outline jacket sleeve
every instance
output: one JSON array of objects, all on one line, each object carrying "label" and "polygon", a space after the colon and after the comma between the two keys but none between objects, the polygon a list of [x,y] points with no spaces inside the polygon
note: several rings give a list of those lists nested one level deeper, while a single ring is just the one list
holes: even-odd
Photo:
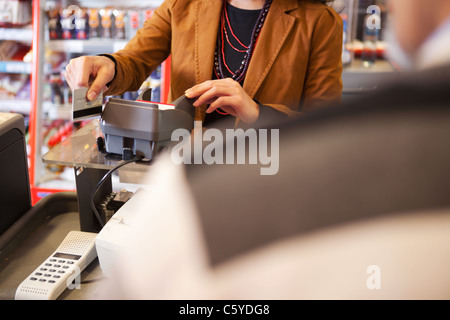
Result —
[{"label": "jacket sleeve", "polygon": [[343,68],[342,63],[343,23],[341,18],[332,8],[326,8],[316,23],[311,41],[311,48],[309,58],[302,99],[303,104],[302,111],[307,111],[322,105],[331,103],[340,102],[342,91],[342,74]]},{"label": "jacket sleeve", "polygon": [[121,94],[127,91],[136,91],[154,70],[170,55],[171,45],[171,7],[176,0],[165,1],[156,9],[152,18],[145,21],[143,26],[127,44],[124,48],[111,55],[114,59],[116,63],[116,72],[114,80],[111,83],[109,88],[105,94],[112,95],[117,94]]}]

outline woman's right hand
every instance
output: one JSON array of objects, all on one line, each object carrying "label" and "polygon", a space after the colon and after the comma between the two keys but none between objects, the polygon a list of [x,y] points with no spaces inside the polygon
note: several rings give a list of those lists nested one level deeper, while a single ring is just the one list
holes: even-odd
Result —
[{"label": "woman's right hand", "polygon": [[115,75],[115,65],[114,61],[107,57],[101,56],[83,56],[71,60],[66,67],[65,74],[65,78],[72,90],[89,87],[87,95],[87,99],[91,101],[95,99],[103,90],[107,89],[106,84],[113,80]]}]

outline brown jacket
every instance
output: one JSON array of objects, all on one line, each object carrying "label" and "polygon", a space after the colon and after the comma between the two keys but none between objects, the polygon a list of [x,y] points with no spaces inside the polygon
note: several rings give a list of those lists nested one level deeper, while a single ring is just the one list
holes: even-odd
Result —
[{"label": "brown jacket", "polygon": [[[341,74],[342,70],[341,58],[343,34],[343,27],[341,18],[334,10],[322,4],[308,0],[274,0],[272,4],[253,55],[243,87],[250,96],[259,102],[291,115],[301,111],[306,111],[319,103],[340,99],[342,88]],[[222,0],[165,0],[155,13],[129,42],[124,49],[113,54],[117,62],[116,76],[107,93],[116,94],[131,90],[137,90],[153,70],[171,55],[171,86],[169,94],[169,102],[184,94],[186,89],[212,78],[214,54],[222,5]],[[196,119],[204,119],[206,106],[199,109],[196,115]]]}]

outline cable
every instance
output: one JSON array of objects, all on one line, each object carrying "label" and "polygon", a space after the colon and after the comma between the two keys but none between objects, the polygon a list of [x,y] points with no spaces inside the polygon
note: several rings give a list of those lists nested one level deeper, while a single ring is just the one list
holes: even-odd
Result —
[{"label": "cable", "polygon": [[102,228],[106,225],[99,213],[95,205],[94,200],[95,197],[100,188],[113,172],[122,167],[130,163],[136,162],[141,160],[144,158],[142,157],[138,157],[131,159],[127,160],[108,171],[98,183],[91,195],[91,199],[90,204],[91,204],[91,208],[94,212],[94,213]]}]

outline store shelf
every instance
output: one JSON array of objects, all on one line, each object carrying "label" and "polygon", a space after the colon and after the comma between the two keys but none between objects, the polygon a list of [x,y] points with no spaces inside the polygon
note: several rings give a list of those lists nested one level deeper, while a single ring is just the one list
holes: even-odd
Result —
[{"label": "store shelf", "polygon": [[23,114],[29,114],[31,106],[31,104],[30,100],[9,99],[5,99],[5,100],[0,99],[0,112],[11,112]]},{"label": "store shelf", "polygon": [[27,26],[29,27],[19,28],[0,28],[0,40],[8,40],[22,42],[27,43],[31,43],[32,41],[32,31],[31,26]]},{"label": "store shelf", "polygon": [[0,73],[14,73],[19,74],[17,73],[24,74],[31,74],[32,70],[32,64],[30,63],[18,61],[0,61]]},{"label": "store shelf", "polygon": [[44,103],[43,104],[43,112],[46,113],[48,119],[53,120],[55,119],[72,120],[72,105],[70,104],[60,104],[56,105],[50,102],[46,102]]},{"label": "store shelf", "polygon": [[127,41],[122,40],[106,39],[89,39],[87,40],[52,40],[48,41],[47,46],[48,49],[54,51],[89,54],[112,53],[121,49],[126,45]]},{"label": "store shelf", "polygon": [[161,0],[129,0],[125,1],[119,0],[97,0],[93,1],[89,0],[77,0],[78,4],[83,7],[90,8],[99,8],[111,6],[121,7],[125,7],[129,8],[134,7],[157,8],[156,7],[160,6],[163,1]]}]

